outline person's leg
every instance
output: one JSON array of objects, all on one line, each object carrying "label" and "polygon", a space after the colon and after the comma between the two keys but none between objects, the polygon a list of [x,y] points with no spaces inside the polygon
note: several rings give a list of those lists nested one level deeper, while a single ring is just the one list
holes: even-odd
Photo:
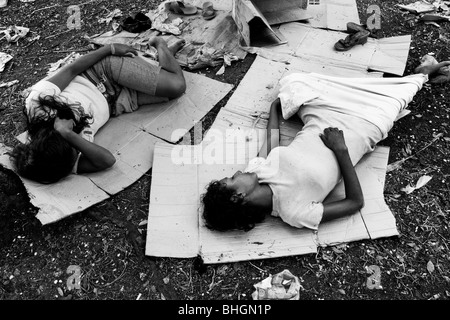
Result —
[{"label": "person's leg", "polygon": [[163,39],[155,38],[148,43],[155,46],[158,51],[159,65],[146,60],[140,57],[122,57],[110,56],[101,61],[102,69],[107,77],[109,79],[118,86],[125,87],[136,91],[143,95],[166,97],[170,99],[176,98],[180,96],[185,92],[186,86],[182,70],[172,53],[177,51],[185,43],[182,39],[169,48]]},{"label": "person's leg", "polygon": [[154,37],[149,40],[148,44],[155,47],[158,52],[158,59],[161,70],[158,80],[155,93],[156,96],[162,96],[170,98],[175,98],[184,93],[186,89],[186,85],[182,69],[173,54],[180,49],[184,44],[183,39],[176,43],[170,48],[168,47],[166,42],[161,37]]}]

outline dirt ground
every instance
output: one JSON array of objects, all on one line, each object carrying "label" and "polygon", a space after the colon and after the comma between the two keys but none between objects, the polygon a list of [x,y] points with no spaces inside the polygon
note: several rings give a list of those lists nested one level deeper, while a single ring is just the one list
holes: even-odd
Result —
[{"label": "dirt ground", "polygon": [[[8,170],[0,168],[0,300],[167,300],[249,300],[254,289],[253,285],[270,275],[287,269],[299,277],[302,285],[301,300],[448,300],[450,296],[450,242],[449,223],[450,203],[449,158],[450,150],[449,83],[440,85],[425,85],[410,105],[411,114],[399,121],[382,144],[391,148],[389,163],[406,159],[399,168],[388,173],[386,179],[385,198],[395,216],[400,236],[372,241],[358,241],[334,247],[320,248],[316,254],[205,266],[196,259],[157,258],[144,256],[146,225],[140,225],[147,217],[152,174],[151,170],[126,190],[91,208],[54,224],[43,226],[34,217],[37,211],[31,204],[19,179]],[[22,91],[42,78],[48,70],[48,64],[64,57],[73,50],[89,50],[89,44],[82,36],[107,31],[110,27],[97,21],[115,8],[121,9],[124,15],[156,8],[159,1],[130,0],[114,1],[51,0],[24,3],[18,0],[10,0],[7,7],[0,9],[0,27],[14,25],[30,27],[30,34],[15,45],[0,39],[0,52],[10,53],[14,57],[0,75],[0,83],[17,79],[20,83],[8,88],[0,88],[0,142],[9,145],[16,144],[14,137],[24,130]],[[380,37],[412,34],[412,43],[405,74],[410,74],[423,54],[433,53],[438,60],[449,60],[450,22],[440,24],[440,28],[415,21],[413,15],[401,11],[394,5],[399,1],[357,0],[361,21],[365,22],[369,14],[365,11],[369,5],[378,4],[382,13]],[[214,75],[218,68],[199,70],[205,75],[237,86],[255,57],[250,54],[244,61],[236,62],[221,76]],[[67,29],[68,5],[81,6],[81,30]],[[422,175],[433,176],[429,183],[409,194],[400,190],[409,184],[414,185]],[[207,129],[232,92],[203,119]],[[80,288],[69,290],[68,286],[75,277],[71,268],[79,268]],[[378,266],[380,271],[371,275],[368,266]],[[379,281],[375,289],[368,284],[372,278]],[[37,34],[41,38],[29,42]]]}]

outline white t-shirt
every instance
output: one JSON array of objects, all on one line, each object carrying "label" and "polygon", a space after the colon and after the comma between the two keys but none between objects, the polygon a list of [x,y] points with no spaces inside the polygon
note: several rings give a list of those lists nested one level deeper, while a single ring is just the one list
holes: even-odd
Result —
[{"label": "white t-shirt", "polygon": [[80,113],[89,114],[92,118],[89,125],[83,129],[80,135],[90,142],[94,142],[94,136],[101,127],[109,120],[110,114],[108,103],[102,94],[90,81],[85,78],[80,76],[76,76],[65,89],[61,92],[58,86],[44,79],[40,81],[33,86],[29,95],[26,100],[26,108],[29,115],[32,115],[35,107],[39,105],[39,96],[43,97],[47,95],[54,95],[61,99],[62,101],[74,106],[72,108],[76,117],[79,117]]},{"label": "white t-shirt", "polygon": [[[106,99],[102,94],[95,86],[92,82],[81,76],[76,76],[62,92],[58,86],[44,79],[35,84],[32,88],[30,93],[26,99],[26,108],[29,116],[34,114],[32,113],[36,111],[35,107],[39,106],[39,96],[43,97],[49,95],[56,96],[71,106],[76,118],[78,119],[82,113],[92,116],[90,123],[80,132],[80,136],[89,141],[94,143],[94,136],[97,132],[110,118],[110,113],[108,104]],[[71,173],[77,173],[78,163],[81,153],[79,153],[77,159]]]}]

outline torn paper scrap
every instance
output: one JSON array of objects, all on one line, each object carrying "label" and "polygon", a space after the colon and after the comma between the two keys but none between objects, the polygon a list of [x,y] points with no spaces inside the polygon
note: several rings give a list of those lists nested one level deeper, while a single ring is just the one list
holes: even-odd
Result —
[{"label": "torn paper scrap", "polygon": [[432,176],[425,175],[421,177],[420,177],[417,182],[415,186],[413,186],[409,184],[405,187],[400,190],[403,191],[407,194],[409,194],[418,189],[422,187],[429,182],[432,178]]},{"label": "torn paper scrap", "polygon": [[14,80],[12,81],[0,83],[0,88],[7,87],[9,87],[19,82],[19,80]]},{"label": "torn paper scrap", "polygon": [[5,30],[3,32],[5,35],[6,40],[9,42],[16,42],[20,39],[26,36],[26,35],[29,31],[29,28],[18,26],[10,26]]},{"label": "torn paper scrap", "polygon": [[252,293],[252,298],[255,300],[299,300],[299,291],[301,286],[298,277],[293,275],[289,270],[286,269],[281,272],[273,276],[270,276],[253,286],[257,289]]},{"label": "torn paper scrap", "polygon": [[6,65],[6,63],[10,61],[13,57],[11,55],[1,52],[0,53],[0,71],[1,73],[4,69]]},{"label": "torn paper scrap", "polygon": [[415,2],[407,5],[401,4],[397,4],[397,6],[401,8],[410,12],[418,14],[423,13],[432,12],[436,10],[436,7],[432,4],[425,1],[417,1]]},{"label": "torn paper scrap", "polygon": [[98,19],[98,22],[101,23],[105,23],[107,26],[114,18],[122,16],[122,11],[120,9],[116,9],[111,12],[104,18],[102,18]]}]

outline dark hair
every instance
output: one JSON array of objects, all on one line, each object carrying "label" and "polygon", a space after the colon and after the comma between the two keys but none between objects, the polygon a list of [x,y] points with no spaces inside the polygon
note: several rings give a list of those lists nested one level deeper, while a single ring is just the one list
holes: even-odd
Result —
[{"label": "dark hair", "polygon": [[25,178],[44,183],[53,183],[68,175],[71,171],[74,164],[74,154],[71,146],[56,130],[45,128],[34,134],[33,138],[29,143],[17,145],[10,153],[10,157],[12,157],[18,174]]},{"label": "dark hair", "polygon": [[27,129],[31,139],[35,134],[44,128],[53,129],[54,121],[57,116],[62,119],[74,120],[75,124],[74,131],[79,134],[83,128],[89,125],[92,116],[85,113],[79,104],[69,104],[52,95],[46,95],[38,98],[39,104],[28,112],[24,107],[23,111],[26,117],[27,123]]},{"label": "dark hair", "polygon": [[231,201],[231,198],[234,193],[234,191],[227,189],[226,186],[218,181],[212,181],[207,187],[206,193],[202,195],[203,209],[203,217],[208,228],[213,230],[224,231],[233,229],[237,229],[247,231],[252,229],[256,223],[263,221],[267,212],[257,207],[246,206],[241,203],[235,203]]},{"label": "dark hair", "polygon": [[71,171],[74,164],[74,154],[72,146],[54,128],[54,123],[56,116],[62,119],[73,119],[76,124],[74,131],[78,133],[87,125],[92,117],[83,113],[82,108],[73,108],[74,105],[70,105],[65,103],[53,96],[49,96],[39,97],[39,105],[28,113],[24,110],[27,120],[27,126],[29,137],[29,142],[25,144],[18,144],[9,154],[13,161],[19,175],[25,178],[37,181],[43,183],[53,183],[68,175]]}]

